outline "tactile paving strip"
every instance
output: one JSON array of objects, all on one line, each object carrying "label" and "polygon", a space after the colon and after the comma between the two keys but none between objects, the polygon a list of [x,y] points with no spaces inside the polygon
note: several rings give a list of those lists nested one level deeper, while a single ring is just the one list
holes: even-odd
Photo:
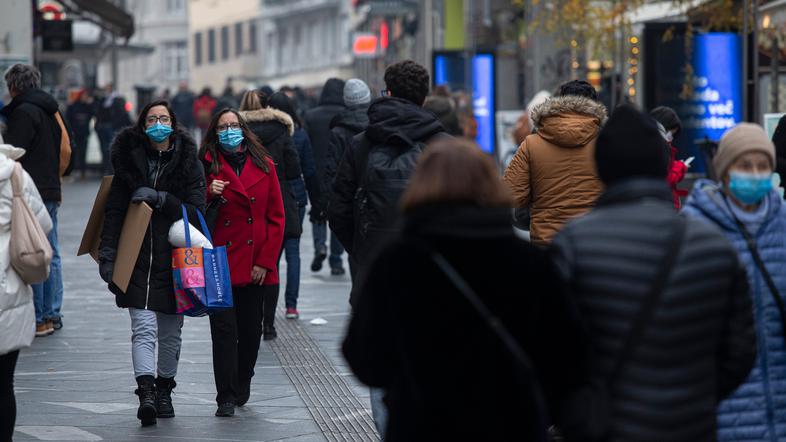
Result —
[{"label": "tactile paving strip", "polygon": [[317,424],[328,441],[375,441],[379,440],[372,418],[366,407],[354,393],[344,378],[337,373],[336,369],[314,340],[302,327],[298,321],[287,321],[279,309],[276,322],[278,338],[268,342],[279,360],[285,372],[295,386]]}]

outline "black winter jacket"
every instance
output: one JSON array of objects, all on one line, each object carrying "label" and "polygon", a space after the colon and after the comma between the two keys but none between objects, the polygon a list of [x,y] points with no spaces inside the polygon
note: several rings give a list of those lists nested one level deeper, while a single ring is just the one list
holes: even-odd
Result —
[{"label": "black winter jacket", "polygon": [[[716,406],[747,377],[755,357],[756,345],[747,277],[734,248],[716,228],[700,221],[689,219],[678,257],[653,318],[618,378],[611,381],[612,441],[716,441]],[[596,382],[606,378],[654,278],[678,215],[674,213],[671,193],[663,180],[635,179],[609,187],[589,214],[569,224],[556,238],[553,244],[557,264],[575,297],[593,349],[588,376]]]},{"label": "black winter jacket", "polygon": [[[427,143],[436,136],[444,132],[443,126],[432,113],[403,99],[387,97],[376,100],[369,108],[369,125],[363,135],[368,143],[354,142],[345,152],[338,171],[328,209],[330,227],[353,259],[359,263],[356,276],[360,276],[378,248],[386,239],[382,234],[356,242],[355,238],[360,222],[360,215],[355,199],[367,166],[368,153],[378,149],[387,153],[384,158],[387,162],[392,156],[400,155],[418,147],[417,143]],[[392,227],[395,223],[395,219],[388,219],[387,224]],[[354,289],[349,302],[354,302]]]},{"label": "black winter jacket", "polygon": [[325,164],[325,174],[323,178],[322,188],[329,194],[332,190],[333,185],[339,164],[348,146],[352,144],[354,136],[366,130],[369,123],[367,104],[348,108],[336,116],[330,123],[331,132],[327,156]]},{"label": "black winter jacket", "polygon": [[186,133],[180,130],[172,136],[173,146],[168,152],[158,152],[152,147],[147,136],[132,126],[118,133],[112,145],[112,161],[115,172],[106,206],[99,256],[100,263],[116,261],[118,241],[132,194],[140,187],[150,187],[168,193],[164,206],[153,213],[127,292],[123,293],[113,284],[109,284],[110,290],[115,294],[118,307],[146,309],[172,314],[176,311],[172,274],[172,248],[168,240],[168,232],[175,221],[182,220],[181,202],[186,204],[189,211],[189,219],[194,226],[198,226],[196,210],[205,210],[206,187],[203,167],[197,159],[196,142]]},{"label": "black winter jacket", "polygon": [[299,213],[297,199],[291,185],[290,181],[298,178],[302,175],[298,153],[293,144],[294,124],[290,116],[284,112],[271,108],[240,112],[241,116],[245,119],[251,130],[260,140],[271,156],[276,166],[276,171],[281,190],[285,213],[285,225],[284,238],[296,238],[302,235],[302,226],[299,219]]},{"label": "black winter jacket", "polygon": [[31,89],[17,96],[6,106],[0,111],[7,121],[7,130],[4,138],[6,143],[25,149],[26,154],[19,160],[23,167],[31,176],[43,200],[61,202],[61,183],[59,170],[61,130],[54,116],[58,109],[58,104],[52,96],[40,89]]},{"label": "black winter jacket", "polygon": [[[476,440],[481,441],[543,441],[547,423],[538,420],[538,411],[546,411],[535,404],[531,382],[540,383],[549,409],[557,411],[563,402],[580,384],[575,372],[581,370],[585,353],[579,322],[557,273],[547,254],[515,236],[509,222],[509,210],[447,205],[420,209],[405,218],[402,233],[383,248],[371,265],[368,278],[360,283],[359,294],[343,347],[345,356],[353,371],[363,383],[385,389],[389,416],[386,441]],[[478,313],[429,257],[430,250],[438,251],[463,277],[531,359],[537,379],[519,371],[511,354]]]},{"label": "black winter jacket", "polygon": [[312,150],[317,170],[317,176],[320,182],[324,182],[324,178],[330,138],[330,124],[334,117],[344,110],[343,94],[344,82],[337,79],[331,79],[326,82],[320,97],[319,105],[311,109],[306,113],[305,120],[306,127],[312,146]]}]

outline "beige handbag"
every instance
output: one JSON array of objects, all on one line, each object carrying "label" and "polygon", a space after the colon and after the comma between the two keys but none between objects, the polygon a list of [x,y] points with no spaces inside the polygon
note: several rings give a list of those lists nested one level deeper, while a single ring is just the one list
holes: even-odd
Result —
[{"label": "beige handbag", "polygon": [[21,165],[17,163],[11,176],[11,180],[13,192],[11,222],[11,235],[9,248],[11,265],[25,283],[30,284],[42,283],[48,279],[53,252],[47,236],[40,225],[36,217],[24,199],[23,194],[23,173]]}]

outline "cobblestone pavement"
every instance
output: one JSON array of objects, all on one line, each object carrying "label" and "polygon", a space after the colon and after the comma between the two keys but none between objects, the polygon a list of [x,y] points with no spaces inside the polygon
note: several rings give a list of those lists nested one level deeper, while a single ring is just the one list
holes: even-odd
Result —
[{"label": "cobblestone pavement", "polygon": [[[234,418],[215,418],[215,388],[213,378],[209,327],[207,318],[186,318],[180,364],[173,398],[177,418],[159,420],[158,426],[142,428],[136,418],[137,401],[130,352],[130,320],[126,310],[117,308],[98,275],[96,264],[87,256],[75,256],[97,187],[97,181],[66,184],[59,219],[59,234],[64,273],[64,328],[51,336],[37,339],[32,347],[21,352],[16,373],[18,415],[14,440],[91,441],[334,441],[377,440],[368,408],[368,391],[354,379],[340,354],[340,342],[349,314],[348,297],[349,277],[331,277],[327,268],[317,275],[309,272],[313,249],[308,222],[301,245],[303,271],[299,307],[302,317],[300,321],[286,321],[280,310],[277,322],[279,340],[262,343],[249,405],[239,408]],[[309,325],[318,316],[329,322],[322,326]],[[283,282],[279,309],[283,308]],[[282,281],[286,263],[282,258]]]}]

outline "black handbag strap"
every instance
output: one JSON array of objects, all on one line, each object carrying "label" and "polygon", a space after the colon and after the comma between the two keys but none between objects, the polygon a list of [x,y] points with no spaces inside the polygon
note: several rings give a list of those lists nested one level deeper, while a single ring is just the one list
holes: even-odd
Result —
[{"label": "black handbag strap", "polygon": [[621,350],[618,354],[610,374],[606,379],[609,384],[619,376],[625,364],[654,316],[655,311],[662,296],[672,270],[675,264],[682,244],[687,222],[683,217],[679,217],[672,230],[666,252],[661,261],[657,272],[649,291],[636,315],[633,320],[631,330],[627,333]]},{"label": "black handbag strap", "polygon": [[745,226],[735,215],[728,200],[725,200],[731,214],[747,245],[755,264],[759,270],[772,296],[779,311],[782,327],[782,332],[784,335],[784,339],[786,339],[786,307],[778,289],[759,253],[755,240]]}]

